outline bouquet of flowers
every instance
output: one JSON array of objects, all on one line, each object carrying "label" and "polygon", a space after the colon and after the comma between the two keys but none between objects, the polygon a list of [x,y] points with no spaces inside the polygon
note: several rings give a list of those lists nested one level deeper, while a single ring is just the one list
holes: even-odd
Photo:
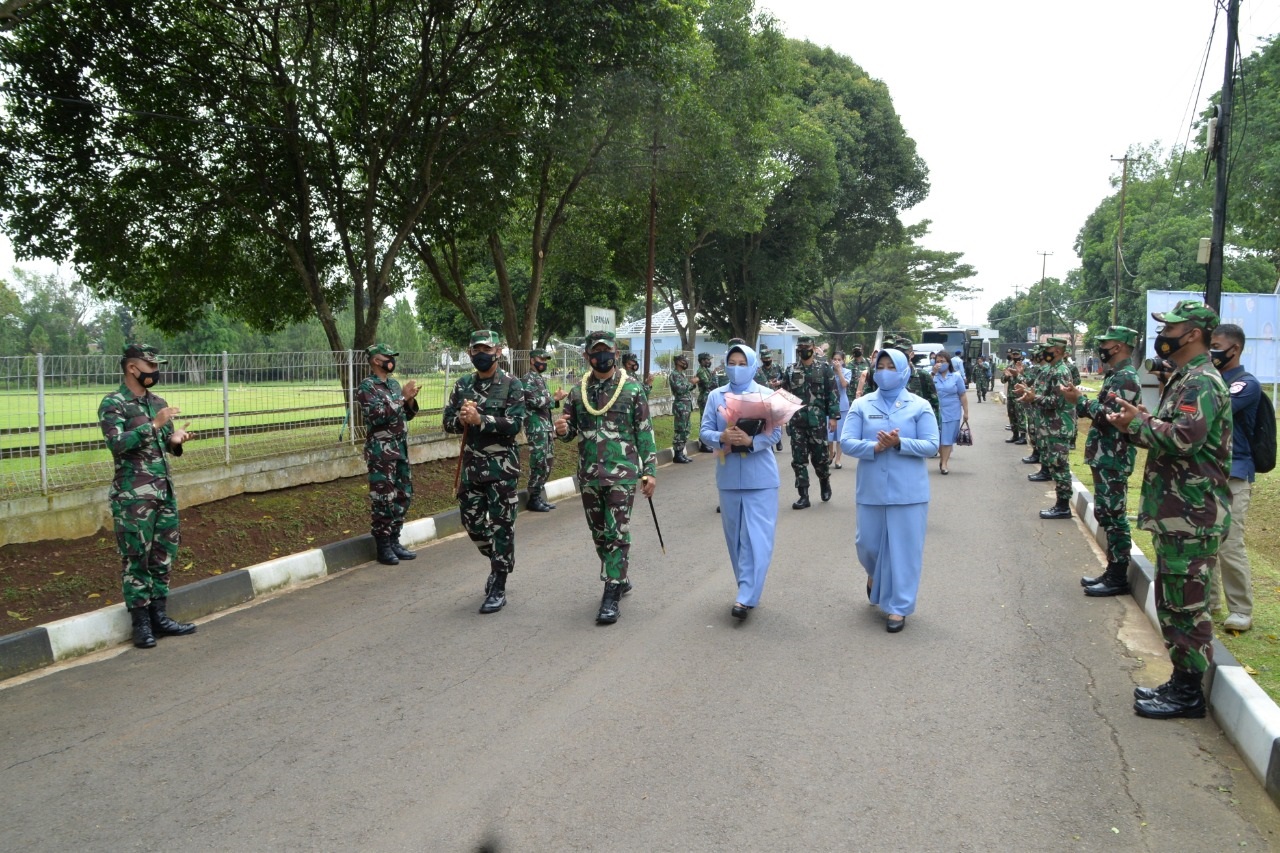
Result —
[{"label": "bouquet of flowers", "polygon": [[[777,427],[785,425],[804,404],[796,397],[787,391],[775,390],[767,393],[749,392],[740,394],[728,393],[724,395],[724,403],[719,409],[729,427],[740,426],[751,436],[770,433]],[[723,451],[720,462],[724,461]]]}]

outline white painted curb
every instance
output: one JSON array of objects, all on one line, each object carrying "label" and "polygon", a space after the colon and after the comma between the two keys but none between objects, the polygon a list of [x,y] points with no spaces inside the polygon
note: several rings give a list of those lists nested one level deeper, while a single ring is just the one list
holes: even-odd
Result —
[{"label": "white painted curb", "polygon": [[577,494],[577,489],[573,477],[565,477],[546,483],[545,490],[547,500],[556,500],[569,497]]},{"label": "white painted curb", "polygon": [[49,623],[45,627],[49,638],[53,659],[57,661],[78,656],[132,639],[131,618],[123,604],[115,604],[97,610]]},{"label": "white painted curb", "polygon": [[418,547],[437,538],[435,521],[433,516],[405,523],[401,530],[401,541],[404,546],[411,549]]},{"label": "white painted curb", "polygon": [[258,564],[247,568],[255,596],[325,576],[327,571],[324,555],[318,548],[306,551]]}]

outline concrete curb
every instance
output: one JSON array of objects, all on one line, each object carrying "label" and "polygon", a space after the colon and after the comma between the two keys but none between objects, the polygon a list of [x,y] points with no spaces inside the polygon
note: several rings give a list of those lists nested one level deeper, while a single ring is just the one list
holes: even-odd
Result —
[{"label": "concrete curb", "polygon": [[[1206,676],[1205,689],[1212,715],[1229,739],[1237,748],[1254,774],[1264,785],[1273,802],[1280,806],[1280,708],[1259,686],[1221,642],[1215,638],[1213,642],[1214,660]],[[1129,577],[1132,594],[1158,632],[1160,627],[1155,608],[1155,567],[1137,546],[1132,548]],[[1073,478],[1073,508],[1100,545],[1105,547],[1105,532],[1099,528],[1093,516],[1093,497],[1081,482]]]},{"label": "concrete curb", "polygon": [[[365,534],[171,589],[167,609],[176,620],[189,621],[373,561],[376,556],[372,535]],[[108,647],[132,641],[131,620],[123,604],[116,604],[0,637],[0,681]],[[463,531],[457,508],[405,523],[400,540],[412,550]],[[549,499],[569,498],[577,493],[577,483],[572,476],[549,482],[545,488]],[[528,496],[526,490],[519,491],[521,506]],[[665,451],[666,462],[671,460],[671,450]]]}]

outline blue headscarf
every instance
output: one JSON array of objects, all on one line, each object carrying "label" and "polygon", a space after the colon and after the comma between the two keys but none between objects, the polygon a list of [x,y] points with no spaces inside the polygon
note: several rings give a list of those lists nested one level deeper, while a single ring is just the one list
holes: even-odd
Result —
[{"label": "blue headscarf", "polygon": [[733,345],[726,354],[726,375],[729,375],[728,356],[737,351],[741,352],[746,358],[747,362],[746,366],[749,372],[749,378],[746,383],[729,383],[729,390],[734,393],[744,393],[750,388],[759,367],[759,360],[755,350],[745,345]]},{"label": "blue headscarf", "polygon": [[906,388],[907,383],[911,375],[911,367],[905,354],[896,349],[886,349],[877,355],[874,369],[879,370],[878,364],[881,356],[888,355],[891,359],[896,370],[902,379],[902,385],[892,391],[888,391],[882,387],[877,388],[877,392],[886,403],[893,403]]}]

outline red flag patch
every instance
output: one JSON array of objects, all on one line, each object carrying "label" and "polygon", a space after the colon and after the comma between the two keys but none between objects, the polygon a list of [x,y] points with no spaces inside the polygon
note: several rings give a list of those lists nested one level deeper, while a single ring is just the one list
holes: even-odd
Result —
[{"label": "red flag patch", "polygon": [[1188,414],[1196,414],[1198,410],[1195,404],[1185,402],[1180,404],[1178,408],[1180,412]]}]

